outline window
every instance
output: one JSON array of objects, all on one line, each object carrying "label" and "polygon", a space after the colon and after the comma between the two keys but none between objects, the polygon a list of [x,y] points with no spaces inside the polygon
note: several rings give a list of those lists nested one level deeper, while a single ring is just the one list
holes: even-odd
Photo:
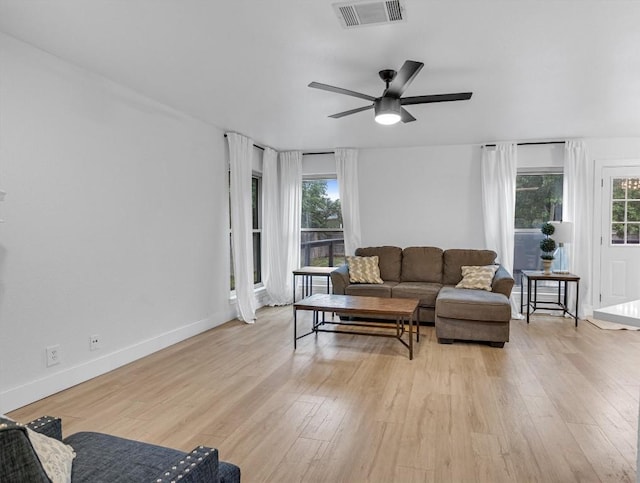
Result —
[{"label": "window", "polygon": [[636,245],[640,244],[640,178],[612,178],[611,221],[611,244],[620,245]]},{"label": "window", "polygon": [[306,266],[338,266],[344,263],[344,241],[342,225],[342,218],[337,179],[305,179],[302,184],[301,257],[301,265]]},{"label": "window", "polygon": [[548,171],[533,173],[521,173],[517,175],[516,182],[514,264],[513,268],[515,281],[519,284],[522,270],[539,270],[541,266],[539,243],[544,236],[540,231],[541,225],[548,221],[560,221],[562,217],[563,173]]},{"label": "window", "polygon": [[[254,275],[254,285],[262,283],[261,276],[261,191],[261,177],[253,175],[252,180],[252,207],[253,253]],[[233,260],[233,252],[231,239],[232,237],[232,232],[230,229],[230,252],[231,256],[230,279],[230,289],[235,291],[235,282]]]},{"label": "window", "polygon": [[261,178],[254,176],[252,179],[252,218],[253,240],[253,255],[254,277],[254,284],[258,284],[262,282],[261,275],[261,226],[262,222],[261,217]]}]

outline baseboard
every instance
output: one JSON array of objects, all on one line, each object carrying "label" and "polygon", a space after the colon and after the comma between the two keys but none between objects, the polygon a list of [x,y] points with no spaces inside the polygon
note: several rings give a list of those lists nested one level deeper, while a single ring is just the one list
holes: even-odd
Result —
[{"label": "baseboard", "polygon": [[231,319],[228,313],[213,315],[205,319],[189,324],[128,346],[94,359],[76,365],[46,377],[40,378],[22,385],[0,392],[0,414],[6,413],[106,373],[158,351],[220,325]]}]

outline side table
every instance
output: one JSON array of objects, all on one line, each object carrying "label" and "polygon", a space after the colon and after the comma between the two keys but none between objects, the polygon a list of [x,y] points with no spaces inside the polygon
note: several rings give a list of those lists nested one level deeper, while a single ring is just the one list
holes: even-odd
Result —
[{"label": "side table", "polygon": [[302,298],[312,295],[313,287],[313,277],[326,277],[326,293],[330,294],[330,273],[337,267],[321,267],[307,266],[294,270],[293,271],[293,302],[296,303],[296,277],[300,276],[303,277],[302,282]]},{"label": "side table", "polygon": [[[521,277],[521,288],[520,303],[521,313],[523,313],[524,303],[525,278],[527,282],[526,313],[526,320],[529,324],[530,314],[539,309],[563,311],[563,317],[566,313],[575,319],[575,326],[578,327],[578,311],[579,303],[578,298],[580,277],[570,273],[554,273],[546,274],[541,271],[531,271],[523,270]],[[538,301],[538,281],[551,281],[558,282],[557,298],[556,302]],[[575,310],[572,314],[567,306],[568,302],[567,290],[569,281],[576,283],[576,291]],[[563,298],[562,296],[562,288],[564,288]],[[533,283],[533,294],[532,291],[532,281]]]}]

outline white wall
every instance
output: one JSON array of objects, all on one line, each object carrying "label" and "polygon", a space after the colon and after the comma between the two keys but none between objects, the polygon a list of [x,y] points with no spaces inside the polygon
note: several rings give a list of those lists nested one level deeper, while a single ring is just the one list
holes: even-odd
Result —
[{"label": "white wall", "polygon": [[640,137],[634,137],[632,138],[591,138],[585,140],[587,147],[589,157],[594,160],[609,160],[640,159]]},{"label": "white wall", "polygon": [[[236,312],[229,302],[228,203],[224,137],[221,131],[6,36],[0,35],[0,185],[8,194],[0,210],[6,222],[0,226],[0,412],[7,411],[111,369],[233,318]],[[60,344],[61,365],[45,368],[45,346]],[[89,335],[100,334],[102,350],[89,351]]]},{"label": "white wall", "polygon": [[359,154],[359,182],[362,240],[364,246],[393,245],[404,247],[416,245],[434,246],[444,248],[484,248],[480,170],[481,151],[479,146],[446,146],[361,150]]}]

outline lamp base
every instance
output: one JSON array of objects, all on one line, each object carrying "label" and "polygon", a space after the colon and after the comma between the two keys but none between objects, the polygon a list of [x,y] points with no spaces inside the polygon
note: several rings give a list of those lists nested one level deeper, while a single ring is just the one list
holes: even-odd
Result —
[{"label": "lamp base", "polygon": [[567,251],[563,243],[560,243],[558,247],[554,253],[554,263],[552,267],[553,273],[564,274],[571,273],[568,269],[568,256]]}]

